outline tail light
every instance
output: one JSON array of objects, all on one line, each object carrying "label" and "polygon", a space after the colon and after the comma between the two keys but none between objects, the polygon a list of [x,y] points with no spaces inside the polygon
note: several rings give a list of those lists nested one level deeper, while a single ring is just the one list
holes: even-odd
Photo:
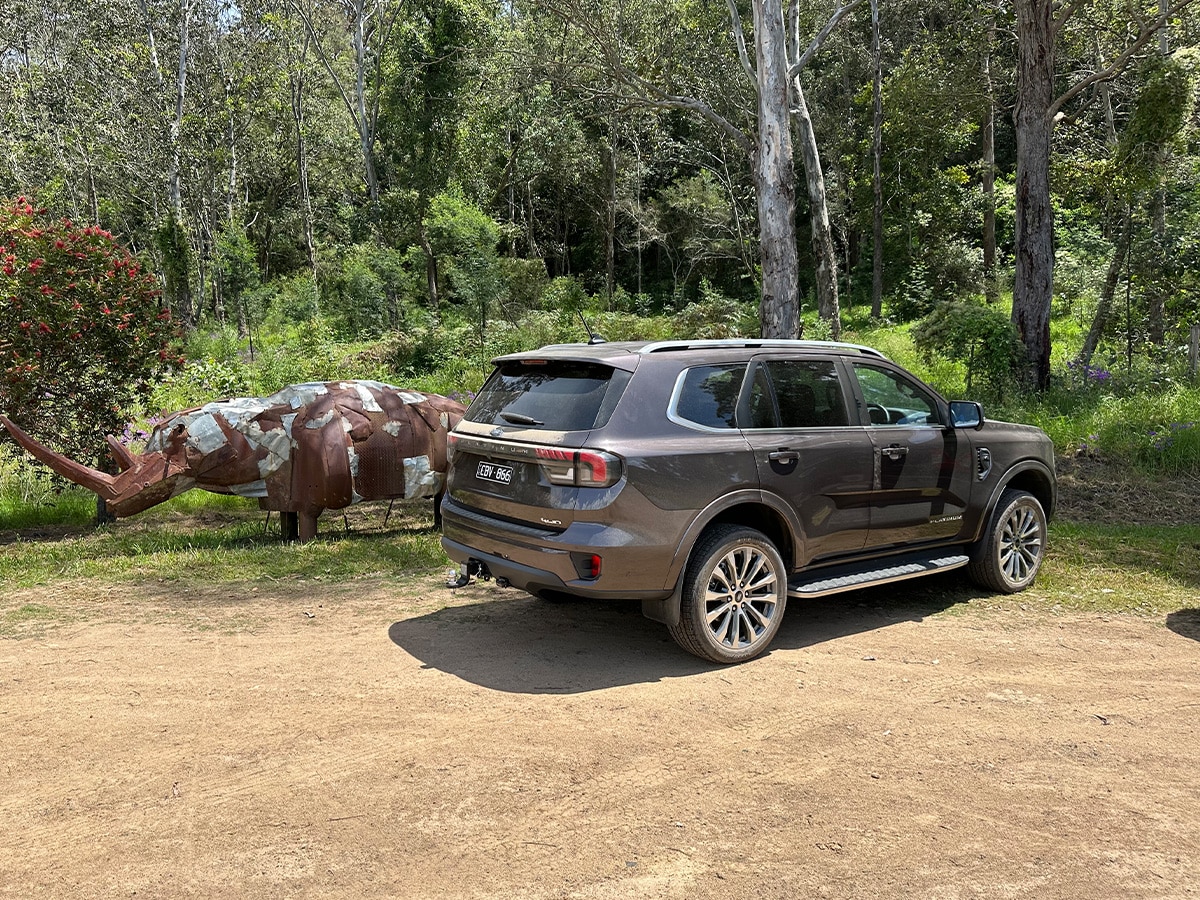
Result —
[{"label": "tail light", "polygon": [[555,485],[586,487],[609,487],[621,479],[623,469],[621,459],[610,453],[588,450],[571,450],[547,447],[538,447],[536,455],[548,480]]},{"label": "tail light", "polygon": [[602,559],[600,555],[596,554],[573,552],[571,556],[574,565],[581,578],[592,580],[598,579],[601,573],[602,565]]}]

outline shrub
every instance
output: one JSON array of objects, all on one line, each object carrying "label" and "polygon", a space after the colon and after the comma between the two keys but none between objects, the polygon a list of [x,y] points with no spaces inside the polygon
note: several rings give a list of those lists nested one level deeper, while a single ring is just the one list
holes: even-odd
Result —
[{"label": "shrub", "polygon": [[182,363],[170,314],[162,308],[157,280],[105,230],[53,218],[23,197],[0,205],[0,408],[19,424],[71,455],[94,459],[103,445],[102,434],[115,432],[125,424],[127,408],[144,399],[167,367]]},{"label": "shrub", "polygon": [[995,396],[1002,396],[1004,388],[1011,378],[1022,349],[1014,326],[1004,313],[994,308],[967,302],[947,302],[940,304],[912,330],[912,341],[928,362],[936,355],[964,363],[967,373],[966,388],[971,393],[974,378],[978,377],[985,381]]}]

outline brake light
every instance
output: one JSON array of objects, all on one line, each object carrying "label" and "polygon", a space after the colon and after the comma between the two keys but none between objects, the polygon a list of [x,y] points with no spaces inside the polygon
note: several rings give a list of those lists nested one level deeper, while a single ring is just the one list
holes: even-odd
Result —
[{"label": "brake light", "polygon": [[535,452],[537,458],[542,461],[542,469],[551,484],[584,487],[609,487],[621,478],[621,465],[619,457],[605,452],[587,450],[577,451],[548,447],[538,447]]},{"label": "brake light", "polygon": [[602,561],[600,555],[592,554],[586,562],[586,570],[589,578],[598,578],[601,572],[601,565]]}]

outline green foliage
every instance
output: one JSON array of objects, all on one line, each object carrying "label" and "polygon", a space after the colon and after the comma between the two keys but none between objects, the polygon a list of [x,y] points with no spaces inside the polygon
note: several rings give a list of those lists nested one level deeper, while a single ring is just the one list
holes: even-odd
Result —
[{"label": "green foliage", "polygon": [[215,260],[217,274],[221,282],[221,286],[227,305],[238,304],[245,293],[258,287],[260,283],[260,273],[258,268],[255,249],[244,228],[238,225],[230,225],[223,229],[217,238]]},{"label": "green foliage", "polygon": [[682,332],[681,336],[702,339],[717,339],[756,336],[759,326],[757,310],[754,305],[730,298],[711,286],[707,279],[701,279],[700,300],[686,306],[675,318],[677,329]]},{"label": "green foliage", "polygon": [[966,366],[966,385],[968,393],[972,392],[974,380],[978,378],[986,384],[994,396],[999,397],[1012,379],[1013,372],[1021,356],[1022,346],[1009,316],[996,308],[968,302],[945,302],[937,305],[911,332],[913,343],[929,362],[936,355],[960,362]]},{"label": "green foliage", "polygon": [[97,458],[105,433],[117,432],[124,425],[126,408],[144,398],[167,367],[181,362],[169,313],[162,311],[156,279],[105,230],[53,218],[23,197],[0,206],[0,408],[19,424],[69,454],[88,460]]},{"label": "green foliage", "polygon": [[1152,56],[1144,66],[1141,84],[1133,114],[1122,131],[1117,157],[1122,167],[1134,164],[1145,170],[1153,166],[1155,155],[1179,133],[1194,106],[1193,73],[1189,71],[1188,56],[1177,54],[1173,56]]}]

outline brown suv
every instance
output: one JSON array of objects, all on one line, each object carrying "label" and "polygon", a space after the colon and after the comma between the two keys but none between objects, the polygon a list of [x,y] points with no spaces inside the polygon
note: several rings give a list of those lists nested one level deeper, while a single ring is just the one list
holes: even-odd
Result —
[{"label": "brown suv", "polygon": [[964,567],[974,581],[992,590],[1015,593],[1031,584],[1042,561],[1056,490],[1052,443],[1037,427],[985,421],[978,403],[949,401],[873,349],[840,343],[739,340],[559,345],[503,357],[452,435],[442,544],[451,558],[462,564],[462,577],[490,577],[538,596],[641,599],[643,614],[665,624],[681,647],[704,658],[725,664],[761,654],[778,631],[787,602]]}]

